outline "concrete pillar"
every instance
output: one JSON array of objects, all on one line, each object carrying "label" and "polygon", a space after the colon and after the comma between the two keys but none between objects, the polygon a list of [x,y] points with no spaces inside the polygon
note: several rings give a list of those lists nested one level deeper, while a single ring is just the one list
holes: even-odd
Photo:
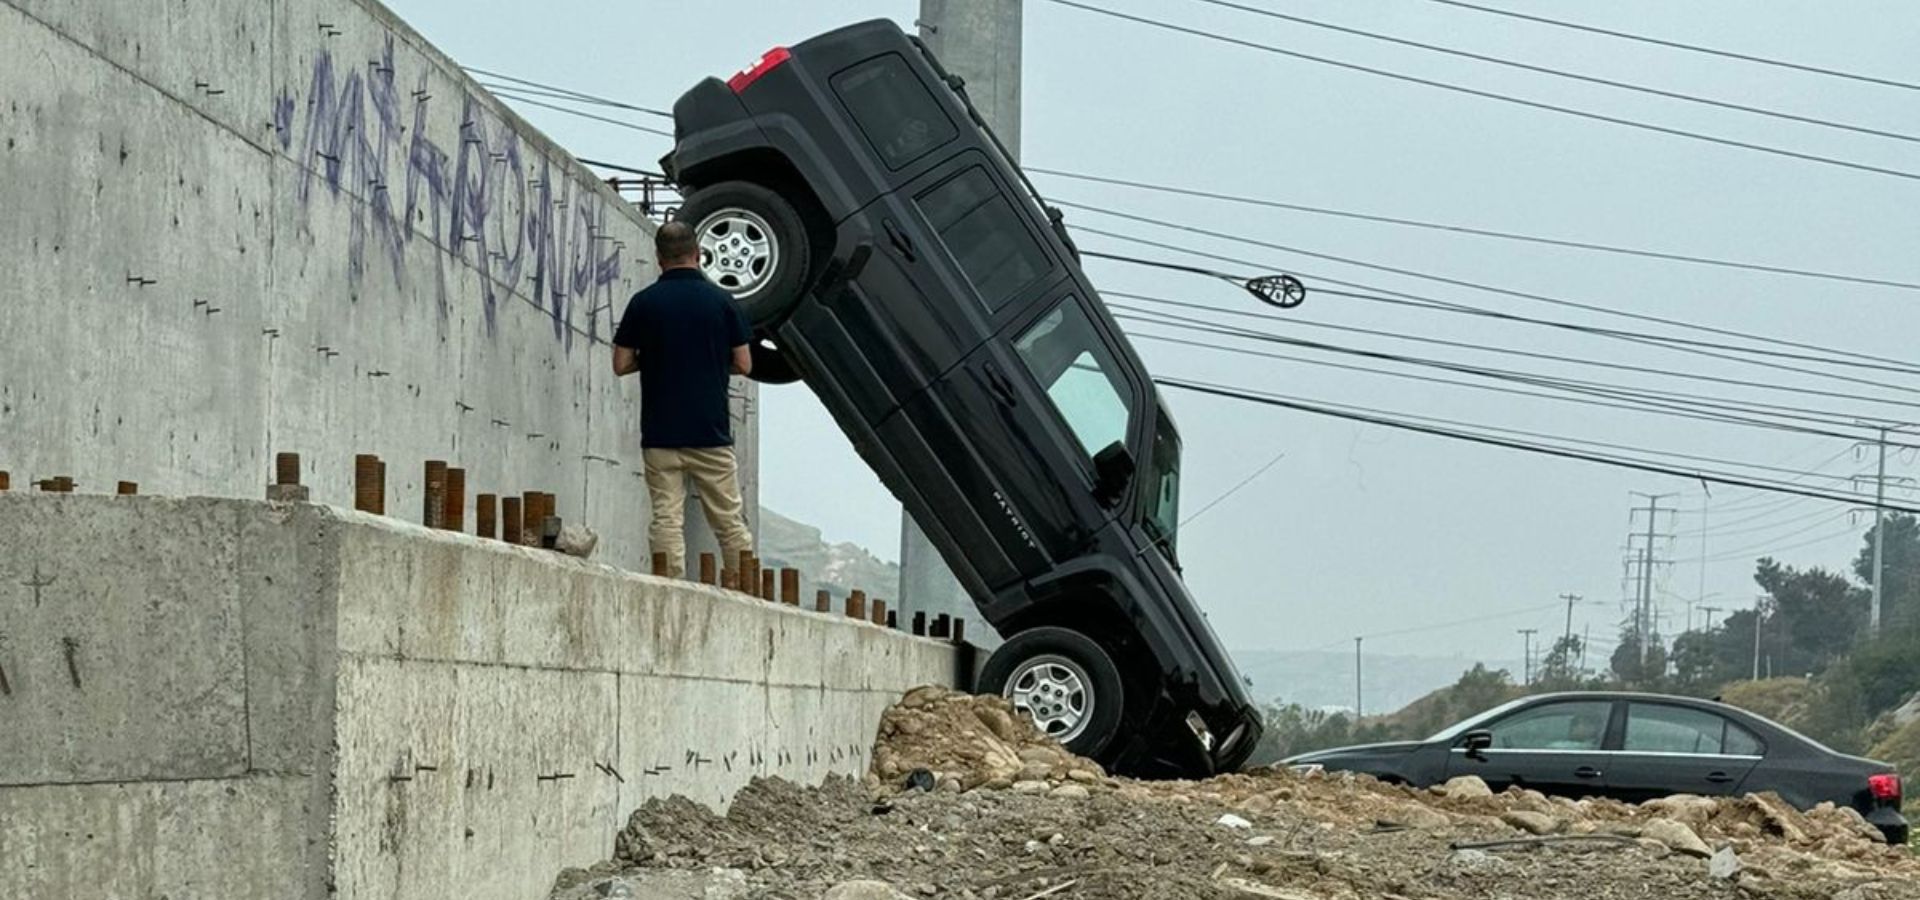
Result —
[{"label": "concrete pillar", "polygon": [[[919,35],[948,71],[964,79],[967,95],[1017,161],[1020,150],[1021,45],[1023,0],[920,0]],[[921,529],[910,517],[902,514],[901,577],[898,606],[901,615],[924,613],[930,619],[943,613],[977,623],[970,633],[976,643],[992,648],[1002,640],[987,624]]]}]

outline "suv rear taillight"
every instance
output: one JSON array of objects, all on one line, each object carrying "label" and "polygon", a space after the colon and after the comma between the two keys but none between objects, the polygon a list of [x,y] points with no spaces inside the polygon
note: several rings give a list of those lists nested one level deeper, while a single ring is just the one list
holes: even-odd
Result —
[{"label": "suv rear taillight", "polygon": [[768,72],[789,60],[792,55],[786,47],[775,47],[764,54],[751,66],[737,73],[728,80],[727,84],[735,93],[739,93]]},{"label": "suv rear taillight", "polygon": [[1870,793],[1877,800],[1888,801],[1896,805],[1900,803],[1902,796],[1902,787],[1900,777],[1896,774],[1887,773],[1868,776],[1868,784]]}]

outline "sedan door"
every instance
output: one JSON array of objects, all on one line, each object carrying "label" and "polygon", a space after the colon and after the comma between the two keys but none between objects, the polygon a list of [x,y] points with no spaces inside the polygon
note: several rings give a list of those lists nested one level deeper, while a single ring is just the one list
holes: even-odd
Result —
[{"label": "sedan door", "polygon": [[1763,743],[1748,729],[1713,711],[1682,705],[1637,700],[1628,702],[1623,737],[1607,777],[1609,795],[1634,803],[1674,794],[1731,795],[1764,756]]},{"label": "sedan door", "polygon": [[1493,738],[1491,747],[1471,756],[1459,739],[1451,751],[1446,771],[1448,776],[1477,775],[1496,793],[1514,785],[1548,794],[1575,797],[1599,795],[1605,793],[1610,755],[1604,749],[1605,737],[1617,704],[1609,699],[1550,701],[1516,710],[1485,726]]}]

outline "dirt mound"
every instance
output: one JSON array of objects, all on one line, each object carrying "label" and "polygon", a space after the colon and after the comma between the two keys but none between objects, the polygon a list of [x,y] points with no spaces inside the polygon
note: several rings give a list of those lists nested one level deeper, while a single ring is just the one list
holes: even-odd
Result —
[{"label": "dirt mound", "polygon": [[1027,717],[1017,714],[1009,702],[999,697],[968,695],[932,685],[914,689],[883,715],[872,755],[872,772],[883,784],[899,786],[917,770],[927,772],[937,788],[951,792],[978,789],[1009,789],[1022,782],[1059,784],[1070,780],[1085,783],[1101,780],[1105,774],[1097,763],[1069,754],[1060,744],[1038,731]]},{"label": "dirt mound", "polygon": [[812,899],[827,897],[1104,900],[1195,900],[1526,897],[1541,900],[1724,900],[1735,897],[1775,900],[1920,900],[1920,864],[1902,848],[1887,847],[1856,812],[1828,807],[1801,813],[1770,794],[1731,798],[1673,797],[1638,806],[1606,800],[1567,800],[1520,789],[1495,793],[1470,776],[1427,790],[1387,784],[1366,776],[1266,769],[1196,781],[1146,782],[1110,777],[1035,730],[1002,699],[919,687],[884,715],[865,780],[833,778],[817,789],[761,778],[744,788],[724,817],[680,798],[651,801],[634,813],[617,840],[615,858],[589,870],[563,872],[553,897],[572,900],[615,897]]}]

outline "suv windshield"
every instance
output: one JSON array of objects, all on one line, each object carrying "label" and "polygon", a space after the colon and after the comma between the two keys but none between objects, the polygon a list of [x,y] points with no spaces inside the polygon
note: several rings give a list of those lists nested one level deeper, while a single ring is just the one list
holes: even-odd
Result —
[{"label": "suv windshield", "polygon": [[1177,560],[1176,547],[1178,519],[1180,440],[1176,427],[1163,404],[1156,408],[1156,425],[1142,493],[1145,501],[1144,523],[1156,545],[1160,547],[1170,560]]}]

